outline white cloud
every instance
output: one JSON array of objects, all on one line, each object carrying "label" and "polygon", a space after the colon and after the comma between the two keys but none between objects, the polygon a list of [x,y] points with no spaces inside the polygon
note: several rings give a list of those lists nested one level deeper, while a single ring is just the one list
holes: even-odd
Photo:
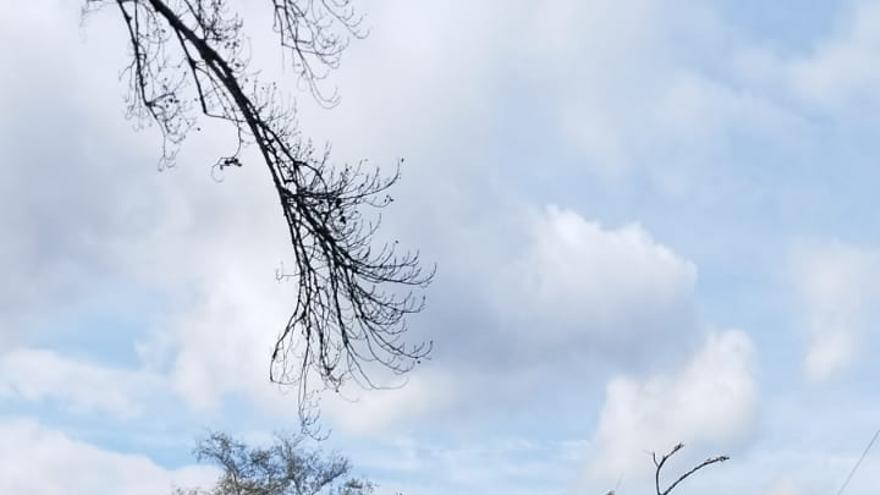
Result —
[{"label": "white cloud", "polygon": [[142,414],[144,406],[151,394],[160,388],[161,380],[157,376],[139,372],[107,368],[65,357],[53,351],[40,349],[16,349],[0,355],[0,398],[32,401],[57,401],[79,413],[103,413],[122,418],[132,418]]},{"label": "white cloud", "polygon": [[788,82],[796,95],[808,103],[824,109],[858,111],[866,104],[877,105],[880,101],[878,90],[880,86],[880,18],[880,6],[875,2],[859,1],[838,18],[836,29],[826,38],[817,43],[808,56],[789,61],[786,67]]},{"label": "white cloud", "polygon": [[755,413],[757,389],[753,368],[753,346],[747,335],[739,331],[726,331],[711,334],[704,345],[683,369],[673,374],[661,374],[644,379],[621,376],[610,381],[607,387],[605,404],[601,413],[596,433],[597,452],[591,470],[601,477],[613,478],[624,473],[629,477],[637,477],[651,466],[645,452],[664,452],[679,442],[712,445],[727,444],[741,440],[749,431]]},{"label": "white cloud", "polygon": [[808,50],[775,51],[773,38],[761,39],[748,38],[711,2],[692,2],[674,9],[657,0],[636,0],[620,2],[558,0],[545,3],[518,18],[516,8],[512,17],[523,24],[522,31],[533,33],[524,49],[518,41],[509,58],[516,60],[518,52],[528,53],[519,76],[549,90],[545,102],[555,111],[559,133],[568,136],[570,144],[584,153],[583,168],[616,177],[636,169],[641,180],[650,179],[660,190],[683,198],[691,190],[698,172],[711,169],[738,152],[732,145],[743,136],[780,146],[797,146],[807,138],[818,115],[842,117],[837,121],[849,126],[869,118],[863,109],[880,105],[880,28],[880,7],[873,1],[852,2],[839,8],[829,33],[813,42]]},{"label": "white cloud", "polygon": [[549,206],[543,213],[534,227],[529,255],[514,272],[520,281],[515,287],[522,290],[522,299],[513,308],[521,305],[527,314],[537,312],[550,317],[552,321],[566,321],[574,324],[578,330],[600,340],[620,339],[631,345],[635,339],[651,339],[645,332],[658,329],[648,324],[651,320],[681,320],[681,314],[688,312],[697,276],[696,267],[653,239],[647,231],[637,224],[630,224],[616,229],[604,228],[599,223],[587,220],[574,211]]},{"label": "white cloud", "polygon": [[579,372],[586,372],[584,361],[602,363],[592,371],[608,366],[612,369],[634,369],[650,367],[677,357],[696,340],[698,327],[693,300],[697,274],[696,266],[653,238],[645,228],[634,223],[612,228],[585,218],[575,211],[550,206],[529,217],[524,226],[526,242],[511,262],[499,264],[493,277],[496,281],[490,291],[495,294],[496,310],[502,320],[498,345],[514,347],[525,362],[548,360],[551,367],[564,366],[568,360],[580,362]]},{"label": "white cloud", "polygon": [[822,36],[810,42],[808,48],[781,53],[767,47],[769,40],[750,40],[751,44],[741,43],[731,55],[735,76],[750,92],[776,102],[793,112],[813,118],[818,114],[835,117],[843,125],[857,124],[866,118],[865,107],[876,108],[880,103],[880,69],[878,65],[880,58],[880,6],[874,1],[856,1],[843,4],[830,21],[831,29]]},{"label": "white cloud", "polygon": [[692,171],[712,167],[728,149],[736,133],[776,138],[786,135],[799,119],[751,87],[731,83],[725,61],[736,56],[742,48],[711,2],[692,2],[671,10],[663,1],[639,0],[620,2],[562,0],[542,3],[541,8],[529,10],[525,30],[535,33],[529,44],[532,79],[549,88],[547,100],[557,114],[558,131],[569,138],[570,144],[583,153],[582,167],[605,175],[619,176],[635,169],[669,194],[683,194],[692,184]]},{"label": "white cloud", "polygon": [[[27,346],[27,334],[39,326],[60,326],[56,320],[68,321],[66,312],[112,314],[115,297],[135,297],[136,311],[145,311],[141,299],[155,296],[160,312],[133,315],[143,333],[130,336],[143,361],[128,363],[130,368],[145,367],[165,380],[189,406],[202,409],[216,404],[225,393],[251,390],[262,401],[279,395],[266,381],[272,339],[286,318],[287,287],[274,281],[273,271],[287,256],[282,219],[269,181],[259,163],[228,175],[224,184],[212,180],[209,167],[219,150],[229,149],[223,134],[195,133],[188,139],[176,168],[157,173],[158,133],[150,127],[136,133],[122,115],[124,86],[117,77],[127,55],[117,11],[106,9],[79,23],[80,3],[29,2],[12,17],[3,17],[0,34],[8,46],[21,45],[23,49],[0,52],[0,65],[17,68],[3,73],[2,106],[11,110],[0,117],[0,145],[10,162],[36,163],[40,166],[13,166],[0,186],[0,222],[4,229],[0,265],[6,276],[0,288],[0,345],[10,343],[5,365],[15,373],[3,378],[4,395],[36,400],[59,400],[79,410],[104,412],[129,417],[140,413],[140,379],[148,373],[114,371],[65,357],[63,349],[37,352],[13,349]],[[64,383],[68,371],[95,387]],[[32,32],[51,32],[54,36],[33,38]],[[51,134],[51,145],[42,145]]]},{"label": "white cloud", "polygon": [[[661,346],[672,353],[695,337],[692,302],[697,269],[636,224],[610,229],[568,210],[549,208],[539,213],[535,222],[514,216],[529,209],[528,199],[509,199],[508,184],[498,188],[490,171],[500,165],[486,158],[480,136],[487,132],[497,78],[513,72],[524,81],[555,81],[564,65],[552,65],[549,78],[486,62],[500,54],[524,63],[537,53],[520,54],[522,26],[542,23],[540,41],[593,61],[581,66],[579,84],[601,76],[598,86],[567,88],[588,100],[579,112],[622,136],[611,143],[629,150],[629,137],[641,138],[631,114],[620,123],[612,118],[642,84],[621,64],[606,75],[602,48],[614,40],[614,53],[648,62],[653,56],[643,52],[668,33],[650,20],[663,11],[656,2],[643,1],[624,8],[593,1],[592,12],[569,1],[550,4],[536,20],[525,4],[513,8],[510,25],[482,21],[497,18],[495,8],[469,6],[466,13],[439,6],[435,15],[383,6],[370,15],[384,28],[365,42],[391,57],[352,66],[355,84],[345,98],[366,105],[344,104],[328,117],[309,115],[339,133],[346,154],[416,152],[415,182],[403,182],[414,202],[396,226],[427,233],[452,262],[441,259],[441,275],[470,287],[448,286],[431,297],[453,301],[443,309],[456,311],[464,298],[475,296],[481,315],[462,314],[456,323],[429,309],[422,321],[437,331],[438,349],[450,361],[432,363],[431,376],[417,377],[404,390],[371,395],[358,406],[371,412],[347,424],[361,430],[413,400],[424,406],[405,408],[408,414],[428,414],[457,400],[486,395],[511,405],[522,399],[522,386],[540,389],[562,369],[591,374],[593,356],[616,368],[637,367],[658,358]],[[269,409],[290,415],[293,397],[280,395],[266,380],[272,340],[287,317],[289,288],[272,280],[273,269],[289,256],[280,213],[264,171],[253,160],[218,184],[210,181],[207,167],[220,142],[194,134],[182,152],[179,168],[158,176],[153,171],[155,134],[149,130],[131,137],[128,126],[120,126],[118,99],[101,98],[101,105],[83,117],[108,133],[84,132],[76,114],[56,122],[72,148],[89,150],[75,161],[85,163],[76,177],[50,185],[53,193],[74,194],[68,203],[87,210],[44,205],[53,226],[68,225],[60,242],[53,242],[55,227],[21,236],[39,245],[74,246],[62,252],[34,256],[24,247],[14,256],[28,267],[16,279],[46,281],[39,267],[66,259],[78,269],[60,277],[65,284],[86,283],[97,265],[129,283],[158,288],[178,303],[155,335],[139,345],[149,367],[170,372],[169,381],[184,401],[199,410],[217,407],[225,395],[240,393]],[[46,55],[68,71],[61,43],[76,47],[74,61],[97,70],[76,69],[77,113],[91,107],[94,93],[119,94],[118,67],[101,61],[90,50],[126,55],[106,26],[115,25],[111,12],[91,18],[87,25],[88,45],[80,44],[75,21],[59,32],[58,45],[45,48]],[[664,125],[687,137],[705,113],[675,103],[690,96],[691,91],[663,103]],[[103,142],[123,139],[132,149],[117,152],[121,157],[142,156],[125,175],[117,172],[119,158],[101,153]],[[590,50],[581,50],[579,20],[587,18],[596,29]],[[31,80],[54,80],[71,75],[63,70],[44,75],[38,67],[22,67]],[[601,103],[603,89],[619,91],[605,114],[593,112],[589,105]],[[83,242],[79,216],[100,220]],[[437,146],[455,167],[451,171],[430,160]],[[457,126],[463,122],[473,137],[462,150]],[[542,63],[572,65],[566,53],[555,53]],[[42,210],[36,205],[11,220],[25,223]],[[126,406],[108,399],[92,407],[123,411]],[[416,16],[412,24],[396,30],[394,24],[403,14]],[[500,198],[517,214],[485,207]],[[50,85],[40,98],[67,99]],[[27,175],[21,189],[37,189],[38,178]],[[49,157],[39,161],[68,171],[65,162]],[[36,121],[26,139],[38,140],[42,128]],[[129,217],[150,219],[140,225],[125,227]],[[134,196],[133,213],[117,213]],[[68,14],[49,9],[56,25]],[[385,74],[400,64],[400,78]],[[100,147],[89,135],[105,134]],[[684,86],[704,87],[684,76]],[[608,20],[620,20],[625,36]],[[27,114],[42,108],[32,101]]]},{"label": "white cloud", "polygon": [[[567,177],[564,167],[645,172],[671,191],[682,191],[695,179],[687,172],[714,162],[733,133],[779,136],[791,128],[806,106],[834,110],[876,101],[877,8],[866,2],[808,56],[783,57],[760,49],[746,62],[743,46],[718,34],[732,32],[705,1],[674,9],[659,0],[514,2],[415,3],[402,0],[367,7],[374,34],[354,46],[338,78],[345,100],[333,113],[305,112],[308,135],[325,135],[337,143],[338,156],[389,161],[406,155],[401,206],[385,219],[405,239],[427,239],[426,250],[440,253],[440,275],[416,327],[430,329],[438,342],[436,358],[402,390],[367,392],[358,404],[327,402],[328,413],[346,430],[370,433],[418,416],[420,429],[434,434],[431,414],[445,414],[462,424],[477,416],[502,421],[533,406],[540,393],[562,398],[547,402],[548,409],[591,390],[599,359],[608,365],[603,373],[652,369],[689,350],[699,326],[693,320],[696,266],[637,223],[615,227],[567,209],[548,208],[525,220],[519,214],[540,200],[518,194],[552,194],[558,182],[537,193],[517,166]],[[17,68],[2,74],[0,127],[0,144],[8,162],[40,166],[12,166],[0,182],[2,238],[0,318],[20,313],[58,315],[58,304],[76,305],[95,291],[99,276],[158,288],[172,300],[164,329],[140,345],[149,368],[164,371],[184,402],[200,410],[218,407],[230,393],[292,419],[294,400],[266,382],[273,336],[287,317],[289,287],[273,282],[272,269],[289,256],[275,199],[257,162],[228,175],[224,184],[211,183],[207,167],[223,142],[192,136],[177,170],[155,175],[155,132],[132,134],[121,118],[118,74],[125,52],[116,12],[92,18],[81,33],[76,21],[79,2],[5,2],[17,15],[0,17],[0,42],[20,49],[0,51],[0,65]],[[714,336],[683,371],[643,379],[621,377],[611,382],[597,437],[611,464],[649,466],[641,451],[685,440],[725,442],[743,432],[754,403],[748,338],[728,331]],[[141,374],[108,370],[49,351],[21,350],[4,355],[0,372],[0,395],[25,399],[62,401],[79,410],[129,416],[139,413]],[[11,445],[45,446],[45,458],[28,453],[29,466],[45,466],[51,477],[0,476],[26,485],[0,486],[0,493],[56,493],[58,478],[74,477],[67,491],[103,493],[141,473],[165,487],[168,473],[140,458],[103,453],[35,424],[0,429]],[[805,278],[805,298],[813,340],[806,366],[813,376],[827,376],[853,362],[864,336],[866,300],[860,262],[830,261]],[[462,473],[461,488],[485,482],[514,464],[463,470],[450,461],[449,473]],[[566,165],[544,161],[560,131],[583,155]],[[514,159],[498,150],[516,144],[536,155]],[[743,61],[742,71],[729,82],[727,60]],[[492,452],[464,458],[474,467],[496,456]],[[534,143],[513,142],[511,136],[536,135]],[[0,323],[0,334],[27,327]],[[552,113],[550,130],[538,111]]]},{"label": "white cloud", "polygon": [[[481,370],[481,387],[509,371],[538,386],[537,367],[556,367],[554,353],[566,353],[563,365],[571,365],[581,350],[629,365],[639,361],[638,352],[663,343],[692,337],[691,304],[696,268],[654,240],[637,224],[610,230],[566,210],[548,209],[534,225],[498,208],[486,210],[485,203],[504,197],[516,212],[528,211],[528,202],[495,190],[488,172],[498,164],[477,160],[454,139],[447,143],[436,135],[455,136],[453,122],[469,122],[476,134],[496,101],[490,99],[493,78],[507,70],[485,62],[492,56],[519,48],[517,22],[534,22],[523,5],[513,23],[490,35],[482,31],[482,20],[495,17],[494,8],[468,7],[468,15],[441,7],[437,15],[417,14],[412,26],[398,30],[388,23],[411,11],[382,7],[371,14],[384,29],[365,41],[388,51],[412,79],[399,79],[369,65],[353,65],[356,84],[346,98],[367,106],[344,105],[328,116],[311,115],[320,125],[336,126],[347,153],[396,153],[396,142],[411,142],[413,122],[426,123],[421,138],[441,141],[456,168],[441,176],[420,139],[415,141],[426,164],[413,170],[416,182],[403,182],[414,204],[389,226],[427,233],[451,262],[440,260],[444,276],[473,285],[468,296],[458,287],[446,286],[451,304],[471,295],[495,305],[489,315],[462,315],[463,328],[445,329],[445,316],[427,313],[429,327],[449,333],[447,349],[456,349],[460,365],[487,335],[501,344],[465,367]],[[14,256],[29,268],[15,278],[46,280],[39,267],[64,258],[77,269],[62,276],[62,290],[98,267],[129,283],[157,288],[178,304],[163,322],[166,326],[138,345],[149,367],[170,372],[169,380],[184,401],[201,410],[219,405],[224,394],[243,393],[271,409],[289,413],[292,399],[267,383],[268,360],[274,337],[287,317],[289,288],[272,280],[272,270],[289,257],[282,220],[264,171],[254,162],[229,174],[222,185],[210,181],[207,166],[219,143],[194,134],[182,152],[179,168],[158,176],[152,170],[155,136],[149,129],[133,138],[125,125],[107,136],[125,141],[146,158],[131,165],[144,171],[116,175],[116,161],[98,152],[93,142],[75,187],[68,181],[56,185],[59,192],[79,191],[70,203],[89,206],[88,219],[100,218],[137,196],[136,213],[114,215],[89,231],[88,242],[81,242],[77,209],[48,206],[52,225],[70,225],[59,243],[44,239],[57,228],[22,236],[41,245],[73,246],[62,256],[54,252],[32,258],[24,247]],[[83,67],[99,64],[100,71],[79,71],[78,92],[89,95],[98,86],[104,95],[119,84],[104,64],[88,57],[97,44],[110,51],[112,16],[110,12],[92,17],[86,27],[91,43],[79,45],[75,21],[59,34],[60,41],[74,46]],[[515,280],[508,284],[527,290],[515,296],[495,298],[491,293],[517,262],[534,288]],[[101,107],[87,118],[110,130],[119,126],[119,100],[103,98]],[[76,148],[89,139],[72,118],[58,121]],[[525,326],[508,316],[529,308],[541,314]],[[453,370],[440,382],[468,383],[463,374]],[[150,218],[135,228],[123,228],[126,217]],[[448,98],[459,99],[466,113],[451,112]],[[393,95],[392,101],[364,96],[368,90]],[[94,193],[99,184],[101,191],[120,191],[121,198]],[[526,358],[512,371],[507,363],[514,356]],[[457,33],[454,43],[462,49],[451,49],[445,33]],[[64,51],[48,46],[46,52],[57,60]],[[643,16],[648,19],[657,6],[646,2]],[[66,75],[62,73],[32,76],[40,81]],[[39,208],[11,219],[26,222]],[[34,124],[27,139],[38,139],[40,127]],[[475,208],[492,217],[473,221]],[[438,94],[426,95],[419,87],[419,80]],[[60,23],[64,13],[53,11],[52,23]],[[37,178],[27,177],[24,188],[32,188]],[[379,128],[371,120],[379,112],[383,118]],[[468,264],[470,260],[486,261],[485,267]],[[469,261],[456,261],[467,248]],[[479,336],[476,326],[492,325]],[[627,33],[642,37],[637,25]],[[565,256],[573,257],[573,266],[565,266]],[[49,158],[41,160],[50,165],[63,163]],[[392,92],[385,84],[408,89]],[[459,29],[462,16],[470,29]],[[439,353],[445,337],[437,336]],[[608,8],[626,17],[626,10]],[[521,341],[504,337],[514,332]],[[432,30],[415,29],[423,23]],[[639,329],[652,335],[639,337]],[[468,149],[483,146],[476,141]]]},{"label": "white cloud", "polygon": [[109,452],[70,437],[63,433],[49,429],[31,419],[6,418],[0,420],[0,437],[4,438],[0,445],[0,492],[12,494],[51,495],[62,493],[73,493],[85,495],[99,494],[140,495],[170,493],[174,487],[208,486],[216,477],[216,469],[194,466],[171,470],[159,466],[143,456]]},{"label": "white cloud", "polygon": [[[583,376],[598,382],[611,371],[651,369],[674,361],[699,342],[693,307],[693,292],[697,275],[695,266],[652,238],[644,228],[634,224],[608,229],[572,211],[550,206],[533,216],[527,215],[517,225],[523,232],[505,232],[506,237],[525,240],[506,258],[500,256],[477,267],[469,289],[461,288],[455,303],[477,295],[492,303],[479,305],[480,314],[470,315],[463,306],[455,306],[464,323],[435,327],[436,359],[417,369],[402,389],[352,393],[361,399],[356,404],[328,399],[328,412],[344,426],[363,433],[416,418],[455,418],[496,412],[503,409],[523,410],[570,398],[567,394],[561,398],[552,389],[586,386]],[[489,257],[472,249],[469,256],[485,259]]]},{"label": "white cloud", "polygon": [[[0,146],[7,169],[0,187],[0,269],[4,274],[4,283],[0,285],[0,346],[18,344],[27,339],[31,329],[52,318],[66,319],[67,313],[92,303],[98,294],[110,298],[118,286],[110,289],[124,262],[112,248],[112,241],[136,236],[152,222],[150,191],[157,177],[150,161],[133,159],[140,149],[128,125],[122,124],[118,69],[125,52],[112,53],[112,43],[84,43],[79,24],[80,2],[40,2],[3,6],[4,11],[15,12],[0,19],[0,44],[18,48],[0,52],[0,66],[6,67],[0,80],[0,107],[5,108],[0,117]],[[95,31],[112,38],[115,24],[94,22]],[[35,38],[33,32],[53,33]],[[120,163],[131,165],[120,169]]]},{"label": "white cloud", "polygon": [[876,281],[880,271],[880,252],[838,242],[827,245],[802,248],[794,255],[795,282],[799,297],[800,309],[809,339],[804,365],[808,377],[815,380],[825,380],[852,366],[858,358],[870,324],[877,321],[874,306],[880,296],[880,286]]}]

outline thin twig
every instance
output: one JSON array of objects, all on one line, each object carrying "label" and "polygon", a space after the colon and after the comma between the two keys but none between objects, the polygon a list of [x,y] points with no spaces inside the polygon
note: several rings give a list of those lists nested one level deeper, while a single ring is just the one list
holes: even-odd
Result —
[{"label": "thin twig", "polygon": [[836,493],[836,495],[841,495],[844,491],[865,458],[874,444],[880,436],[880,428],[875,433],[870,441],[857,461],[848,475],[844,482]]},{"label": "thin twig", "polygon": [[694,467],[682,475],[671,484],[664,490],[661,490],[660,483],[660,478],[661,470],[669,459],[683,448],[685,444],[679,443],[669,452],[661,457],[662,458],[658,461],[656,453],[652,453],[652,458],[655,465],[655,483],[656,495],[669,495],[673,489],[686,479],[702,469],[713,464],[725,462],[730,458],[727,456],[720,456],[709,458]]}]

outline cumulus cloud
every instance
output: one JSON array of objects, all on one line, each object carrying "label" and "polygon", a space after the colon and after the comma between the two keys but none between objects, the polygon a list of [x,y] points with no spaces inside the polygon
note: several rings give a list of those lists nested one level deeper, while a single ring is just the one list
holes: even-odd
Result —
[{"label": "cumulus cloud", "polygon": [[521,224],[523,242],[509,260],[498,263],[493,270],[493,284],[488,287],[499,322],[493,340],[498,352],[516,355],[520,366],[547,366],[557,373],[567,364],[575,363],[574,373],[588,373],[606,369],[645,369],[678,358],[684,350],[696,344],[698,331],[693,297],[697,276],[697,266],[654,238],[648,230],[635,222],[613,227],[587,218],[573,210],[551,205],[524,215]]},{"label": "cumulus cloud", "polygon": [[679,442],[714,445],[739,441],[748,432],[755,413],[757,389],[753,368],[754,352],[753,344],[746,334],[740,331],[731,330],[710,334],[703,347],[690,360],[683,369],[671,374],[660,374],[643,379],[623,376],[612,379],[607,386],[605,403],[602,409],[596,433],[597,453],[591,470],[598,475],[612,478],[621,474],[644,473],[650,465],[644,452],[664,452]]},{"label": "cumulus cloud", "polygon": [[98,494],[142,495],[171,492],[174,487],[208,486],[218,475],[213,468],[189,466],[173,470],[166,469],[139,455],[122,454],[103,450],[45,426],[33,420],[17,418],[0,418],[0,435],[4,440],[0,445],[0,492],[13,494],[50,495],[61,493],[74,493],[86,495]]},{"label": "cumulus cloud", "polygon": [[877,278],[880,273],[880,254],[874,250],[839,242],[805,248],[796,252],[794,264],[795,281],[808,338],[807,350],[803,366],[809,378],[820,381],[830,378],[851,366],[859,357],[861,348],[870,325],[878,319],[874,308],[880,294]]},{"label": "cumulus cloud", "polygon": [[521,289],[520,300],[510,306],[512,310],[519,307],[524,311],[516,315],[539,314],[551,321],[539,339],[552,339],[553,326],[584,335],[596,342],[620,341],[626,346],[638,345],[637,340],[651,340],[650,331],[674,331],[668,326],[681,325],[680,331],[687,331],[687,325],[683,325],[689,312],[697,273],[695,266],[652,238],[646,230],[637,224],[625,225],[619,228],[607,228],[594,221],[589,221],[574,211],[548,206],[533,227],[528,253],[513,272],[519,283],[511,286]]},{"label": "cumulus cloud", "polygon": [[[535,214],[525,214],[518,225],[522,232],[506,235],[525,240],[506,257],[500,257],[482,265],[468,287],[448,287],[449,307],[433,311],[457,311],[458,319],[453,327],[433,326],[438,358],[416,371],[404,388],[353,394],[361,399],[355,406],[330,399],[327,410],[344,425],[363,431],[418,417],[451,417],[482,415],[503,408],[523,410],[561,401],[554,389],[585,386],[584,377],[603,377],[616,370],[647,370],[671,363],[699,341],[693,306],[693,292],[697,274],[696,266],[656,240],[643,228],[635,224],[610,229],[573,211],[549,205]],[[486,300],[473,315],[464,302],[476,294]],[[498,242],[505,240],[504,234],[496,233]],[[468,272],[455,275],[467,280]],[[472,256],[483,256],[474,250]]]}]

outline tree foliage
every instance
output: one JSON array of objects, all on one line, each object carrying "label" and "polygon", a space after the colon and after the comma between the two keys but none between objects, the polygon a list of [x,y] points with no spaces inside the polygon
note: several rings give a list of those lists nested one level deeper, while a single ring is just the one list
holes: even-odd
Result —
[{"label": "tree foliage", "polygon": [[338,455],[324,455],[320,451],[307,449],[303,445],[305,439],[300,435],[278,435],[269,447],[249,447],[224,433],[214,432],[198,443],[194,452],[198,460],[212,463],[221,469],[221,474],[215,486],[209,489],[178,489],[175,495],[370,495],[373,491],[373,484],[368,481],[350,476],[351,466],[347,459]]},{"label": "tree foliage", "polygon": [[[408,371],[430,353],[431,342],[410,345],[403,341],[407,316],[423,309],[424,298],[415,294],[432,280],[434,269],[423,269],[418,252],[398,250],[397,242],[373,245],[381,217],[366,212],[384,208],[393,201],[387,190],[399,179],[400,166],[388,177],[362,163],[334,167],[329,160],[329,148],[320,151],[299,134],[292,107],[283,103],[277,84],[262,82],[249,64],[242,19],[226,0],[86,0],[86,12],[113,6],[126,28],[131,59],[123,74],[131,91],[127,99],[129,116],[155,124],[164,138],[160,164],[172,165],[182,142],[201,116],[225,123],[234,129],[237,137],[229,153],[216,159],[215,170],[242,166],[242,150],[249,145],[256,148],[274,186],[287,227],[295,262],[294,271],[278,275],[297,284],[292,314],[279,334],[271,357],[270,380],[299,386],[301,414],[308,395],[307,377],[314,373],[326,387],[338,389],[346,379],[353,378],[363,385],[374,386],[367,372],[375,362],[399,374]],[[339,97],[323,92],[321,81],[337,64],[350,39],[365,36],[361,17],[356,13],[351,0],[265,0],[274,17],[274,31],[286,59],[319,102],[331,107]]]}]

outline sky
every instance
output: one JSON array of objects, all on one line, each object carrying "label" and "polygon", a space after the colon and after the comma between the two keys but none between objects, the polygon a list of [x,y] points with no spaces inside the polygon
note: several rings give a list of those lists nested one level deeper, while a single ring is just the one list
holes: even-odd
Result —
[{"label": "sky", "polygon": [[[349,456],[356,472],[378,482],[378,494],[554,494],[639,493],[651,489],[651,454],[685,442],[667,477],[709,456],[727,454],[732,460],[702,472],[675,493],[814,495],[835,493],[880,424],[880,332],[880,213],[875,202],[880,170],[880,2],[873,1],[631,0],[464,1],[356,0],[371,33],[352,44],[328,82],[343,98],[335,109],[323,109],[304,93],[273,47],[266,5],[252,1],[232,2],[241,9],[261,76],[285,84],[296,98],[301,133],[317,143],[332,143],[332,160],[387,165],[406,158],[394,205],[383,214],[383,230],[439,266],[425,310],[409,320],[412,341],[434,340],[433,356],[395,389],[365,391],[352,386],[321,398],[322,421],[331,434],[321,447]],[[233,145],[230,129],[208,125],[187,140],[173,168],[158,169],[161,140],[156,130],[125,117],[126,34],[117,12],[109,8],[82,18],[80,1],[0,1],[0,410],[0,493],[154,494],[211,482],[218,472],[191,457],[194,441],[210,430],[223,430],[257,444],[297,427],[296,392],[268,383],[272,341],[287,319],[294,287],[275,280],[275,269],[293,262],[269,176],[252,154],[242,168],[212,174],[210,165]],[[880,449],[868,454],[845,494],[874,494],[880,483]]]}]

